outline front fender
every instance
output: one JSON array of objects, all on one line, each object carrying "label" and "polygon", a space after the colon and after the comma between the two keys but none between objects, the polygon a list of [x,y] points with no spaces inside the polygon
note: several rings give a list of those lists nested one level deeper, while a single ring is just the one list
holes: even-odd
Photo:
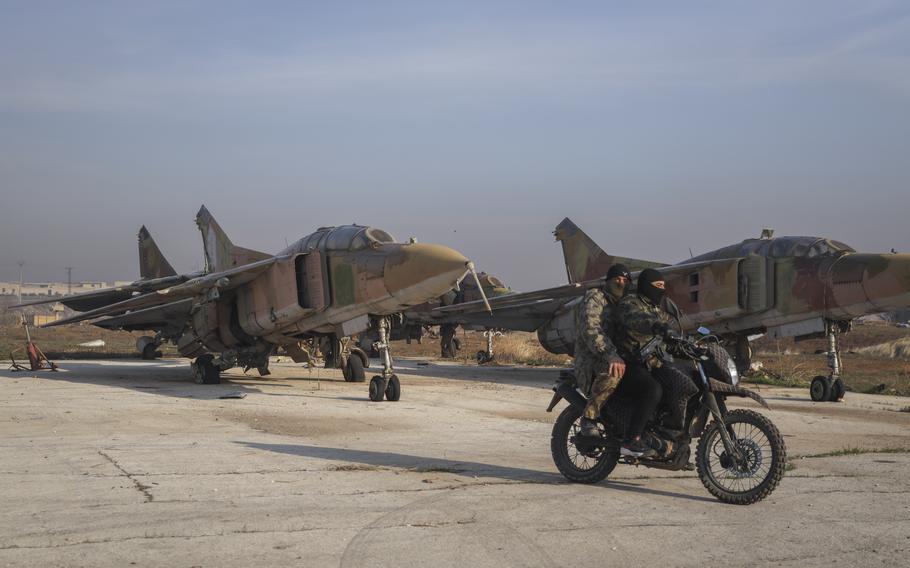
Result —
[{"label": "front fender", "polygon": [[771,409],[770,408],[766,401],[758,394],[748,389],[722,382],[712,378],[709,381],[710,390],[715,393],[740,396],[750,398],[754,400],[766,409]]}]

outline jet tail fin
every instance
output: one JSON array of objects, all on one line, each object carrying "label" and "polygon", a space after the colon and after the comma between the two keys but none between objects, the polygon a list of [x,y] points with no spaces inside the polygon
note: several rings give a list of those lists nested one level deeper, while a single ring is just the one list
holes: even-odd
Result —
[{"label": "jet tail fin", "polygon": [[609,255],[605,252],[583,231],[567,217],[554,229],[554,235],[562,246],[569,284],[604,277],[611,266],[616,263],[625,264],[629,270],[633,272],[648,268],[658,268],[667,265],[665,264],[637,259]]},{"label": "jet tail fin", "polygon": [[145,226],[142,226],[138,234],[138,241],[140,272],[141,279],[156,279],[176,275],[176,272],[161,252],[150,233]]},{"label": "jet tail fin", "polygon": [[204,251],[206,263],[206,272],[218,272],[273,257],[273,255],[234,245],[205,206],[203,204],[196,216],[196,222],[202,234]]}]

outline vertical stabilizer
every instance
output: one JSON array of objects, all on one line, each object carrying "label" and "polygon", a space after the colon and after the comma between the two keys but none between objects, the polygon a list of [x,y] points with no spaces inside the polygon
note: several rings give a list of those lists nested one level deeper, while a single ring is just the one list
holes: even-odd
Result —
[{"label": "vertical stabilizer", "polygon": [[220,272],[228,269],[271,257],[272,255],[234,245],[205,206],[203,204],[196,216],[196,222],[202,234],[203,243],[206,265],[206,272]]},{"label": "vertical stabilizer", "polygon": [[613,256],[606,253],[582,230],[569,219],[565,218],[556,228],[553,233],[557,241],[561,241],[569,284],[604,277],[611,266],[615,263],[625,264],[629,270],[634,272],[647,268],[658,268],[667,265],[665,264],[624,257]]},{"label": "vertical stabilizer", "polygon": [[145,226],[142,226],[138,234],[138,241],[140,272],[141,279],[154,279],[176,275],[176,272],[161,252],[150,233]]}]

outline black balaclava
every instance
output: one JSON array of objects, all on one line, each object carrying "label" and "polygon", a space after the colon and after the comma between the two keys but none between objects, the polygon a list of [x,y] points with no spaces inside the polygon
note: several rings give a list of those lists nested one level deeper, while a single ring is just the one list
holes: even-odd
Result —
[{"label": "black balaclava", "polygon": [[[631,275],[625,265],[621,264],[614,264],[609,269],[604,282],[604,288],[606,292],[618,300],[620,298],[625,294],[629,284],[631,282]],[[628,284],[623,285],[613,279],[618,276],[625,276],[629,282]]]},{"label": "black balaclava", "polygon": [[649,268],[644,270],[639,274],[637,284],[637,290],[638,294],[646,298],[655,305],[659,305],[665,294],[665,290],[653,286],[653,282],[666,280],[656,269]]}]

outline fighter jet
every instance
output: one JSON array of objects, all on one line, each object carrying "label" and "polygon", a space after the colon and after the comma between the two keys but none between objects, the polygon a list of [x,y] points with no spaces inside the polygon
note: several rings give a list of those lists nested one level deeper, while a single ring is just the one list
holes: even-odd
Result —
[{"label": "fighter jet", "polygon": [[573,355],[575,336],[573,309],[586,289],[600,285],[610,265],[621,261],[634,271],[653,266],[666,277],[668,296],[682,309],[686,331],[705,326],[722,337],[742,373],[751,367],[751,340],[768,333],[771,337],[827,338],[830,375],[814,377],[810,390],[813,401],[840,400],[846,391],[841,376],[842,366],[838,346],[838,335],[851,330],[853,318],[910,307],[910,254],[863,254],[838,241],[820,237],[788,236],[774,238],[772,230],[765,229],[760,238],[746,240],[671,265],[608,255],[567,217],[557,226],[554,235],[562,243],[569,284],[540,291],[503,296],[489,301],[495,310],[495,317],[479,310],[476,302],[437,309],[441,314],[456,314],[483,324],[514,330],[537,331],[541,345],[553,353]]},{"label": "fighter jet", "polygon": [[388,338],[389,316],[443,295],[474,271],[473,264],[458,251],[438,244],[398,243],[389,233],[377,228],[355,225],[320,228],[274,255],[235,246],[203,205],[195,218],[203,239],[205,270],[190,274],[177,274],[161,253],[145,226],[139,231],[140,280],[123,287],[29,303],[23,305],[57,301],[82,313],[44,326],[48,327],[86,321],[107,329],[155,331],[155,335],[143,337],[137,345],[147,358],[165,341],[173,342],[182,356],[194,359],[192,366],[195,382],[206,384],[220,383],[220,371],[233,367],[256,368],[263,375],[268,374],[268,358],[280,345],[298,362],[310,360],[313,354],[308,346],[328,341],[331,364],[341,368],[347,381],[364,381],[369,358],[346,338],[372,328],[378,333],[383,369],[370,383],[371,400],[399,400],[401,383],[393,371]]}]

